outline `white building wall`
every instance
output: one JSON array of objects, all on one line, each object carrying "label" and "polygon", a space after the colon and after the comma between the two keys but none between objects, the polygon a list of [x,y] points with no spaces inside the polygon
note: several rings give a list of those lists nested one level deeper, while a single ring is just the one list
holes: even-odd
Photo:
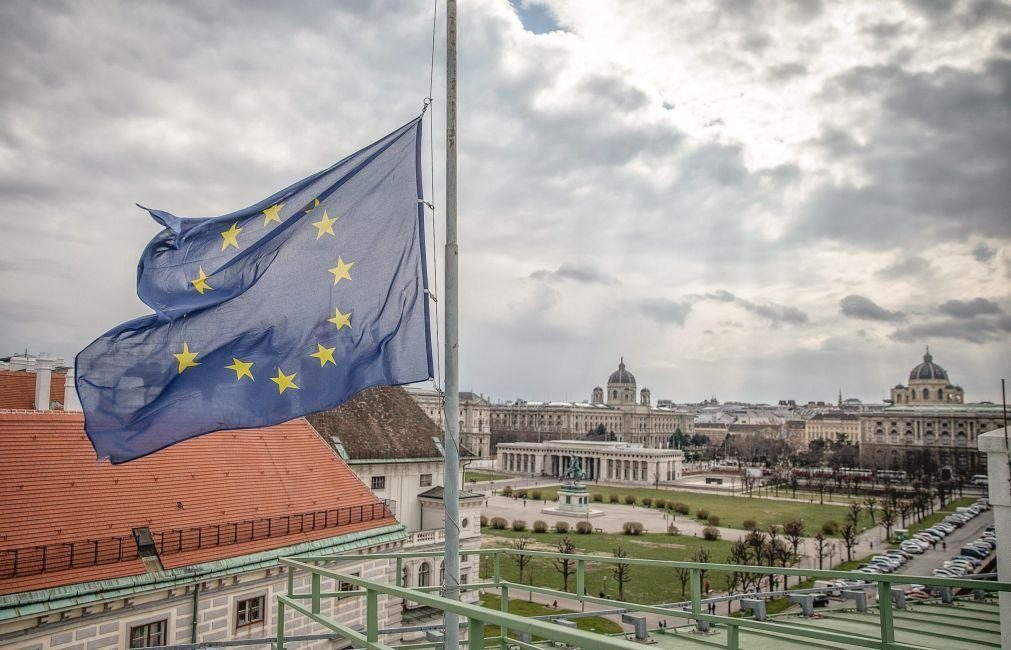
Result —
[{"label": "white building wall", "polygon": [[[46,615],[28,617],[0,624],[0,647],[16,650],[100,650],[104,648],[128,648],[131,627],[161,620],[166,620],[166,644],[175,644],[271,637],[276,631],[277,596],[287,591],[287,577],[283,567],[259,570],[202,583],[199,592],[196,641],[192,638],[193,586],[159,590],[124,599],[113,599]],[[365,625],[364,598],[357,597],[345,599],[322,599],[322,613],[349,625]],[[330,568],[359,573],[363,578],[392,583],[395,566],[391,560],[363,560],[355,562],[330,564]],[[264,595],[264,622],[237,628],[237,601]],[[286,613],[286,635],[321,634],[330,630],[289,609]],[[380,596],[380,627],[394,627],[400,624],[401,607],[398,600]],[[299,648],[337,648],[345,646],[326,640],[315,642],[301,642]],[[295,589],[302,592],[310,590],[310,578],[306,572],[296,574]],[[323,579],[322,590],[337,590],[332,580]]]},{"label": "white building wall", "polygon": [[[350,468],[359,476],[366,486],[372,489],[372,477],[385,476],[385,488],[371,490],[379,497],[396,501],[396,517],[411,532],[422,530],[421,509],[418,499],[418,494],[427,490],[434,486],[443,485],[444,477],[444,461],[431,461],[359,463],[349,464]],[[422,475],[431,474],[431,483],[426,486],[421,485]]]}]

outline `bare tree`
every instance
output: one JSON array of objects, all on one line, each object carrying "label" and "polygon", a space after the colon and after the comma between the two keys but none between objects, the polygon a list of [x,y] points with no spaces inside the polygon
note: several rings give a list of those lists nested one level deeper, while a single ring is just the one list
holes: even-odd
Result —
[{"label": "bare tree", "polygon": [[823,563],[824,559],[828,557],[828,553],[826,541],[826,537],[821,531],[814,536],[816,544],[816,553],[818,560],[820,570],[824,568]]},{"label": "bare tree", "polygon": [[911,513],[913,505],[911,501],[907,499],[902,499],[898,501],[897,507],[901,522],[902,527],[905,528],[907,519]]},{"label": "bare tree", "polygon": [[[618,584],[619,600],[624,600],[624,585],[631,580],[631,565],[624,563],[618,563],[612,566],[612,572],[615,580]],[[614,558],[626,558],[627,554],[621,546],[614,549],[613,554]]]},{"label": "bare tree", "polygon": [[[800,560],[799,551],[799,547],[803,541],[805,530],[805,526],[802,520],[793,520],[784,523],[783,528],[784,534],[790,545],[793,563],[799,564]],[[784,587],[787,586],[785,575],[784,577]]]},{"label": "bare tree", "polygon": [[691,571],[689,568],[678,567],[674,571],[680,586],[680,597],[682,600],[686,598],[687,586],[690,579]]},{"label": "bare tree", "polygon": [[[711,558],[710,552],[706,549],[702,547],[698,547],[694,553],[692,559],[693,562],[704,564],[709,562]],[[707,571],[706,569],[699,569],[699,577],[700,583],[704,588],[705,582],[705,578]]]},{"label": "bare tree", "polygon": [[[564,557],[553,560],[554,567],[563,576],[563,590],[568,592],[568,584],[569,578],[576,572],[576,561],[567,557]],[[575,545],[568,536],[564,536],[556,545],[557,552],[561,554],[568,555],[574,554],[576,549]]]},{"label": "bare tree", "polygon": [[[522,584],[525,569],[533,558],[525,554],[518,554],[510,556],[517,565],[519,570],[519,580]],[[530,544],[530,539],[525,537],[521,537],[514,540],[510,546],[513,550],[522,551],[527,550]]]},{"label": "bare tree", "polygon": [[852,561],[852,549],[856,546],[858,539],[858,530],[852,521],[847,521],[840,530],[840,534],[847,551],[847,561]]},{"label": "bare tree", "polygon": [[866,510],[867,511],[871,521],[871,526],[876,525],[877,522],[875,516],[876,511],[878,502],[876,498],[872,496],[867,496],[863,501],[863,505]]},{"label": "bare tree", "polygon": [[848,520],[853,524],[854,528],[857,528],[859,524],[859,520],[863,507],[859,502],[854,501],[849,504],[847,516]]},{"label": "bare tree", "polygon": [[896,517],[896,509],[894,501],[887,498],[881,499],[881,513],[879,519],[882,526],[884,526],[886,533],[886,540],[890,540]]}]

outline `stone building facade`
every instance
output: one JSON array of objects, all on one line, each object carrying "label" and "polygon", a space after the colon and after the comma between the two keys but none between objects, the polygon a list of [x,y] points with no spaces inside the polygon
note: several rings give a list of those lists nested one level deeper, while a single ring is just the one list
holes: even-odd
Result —
[{"label": "stone building facade", "polygon": [[677,480],[682,474],[684,454],[681,450],[649,448],[639,444],[616,442],[606,442],[571,440],[562,440],[542,443],[500,443],[497,458],[498,469],[505,472],[537,476],[562,477],[571,457],[577,458],[587,481],[643,485],[657,485]]},{"label": "stone building facade", "polygon": [[[468,392],[459,392],[459,421],[461,445],[469,450],[478,458],[487,459],[492,456],[491,429],[491,404],[487,397],[478,393]],[[442,430],[444,418],[444,396],[442,392],[432,389],[410,387],[405,389],[432,421]]]},{"label": "stone building facade", "polygon": [[652,404],[650,390],[646,387],[637,392],[636,378],[626,367],[622,358],[618,368],[609,376],[605,389],[599,386],[592,389],[590,403],[566,402],[538,402],[516,401],[491,405],[491,432],[494,440],[520,436],[565,439],[580,438],[601,430],[612,440],[638,444],[652,448],[670,448],[670,437],[677,431],[691,436],[694,432],[694,413],[678,409],[672,406],[659,407]]},{"label": "stone building facade", "polygon": [[860,457],[863,466],[914,471],[921,467],[938,471],[948,470],[958,476],[985,472],[985,457],[977,449],[978,435],[1002,427],[1002,408],[992,403],[964,403],[962,389],[951,384],[946,370],[935,363],[928,350],[922,362],[910,371],[909,386],[898,386],[891,391],[895,404],[860,414]]},{"label": "stone building facade", "polygon": [[813,440],[822,440],[828,442],[846,441],[856,444],[861,441],[861,425],[859,415],[842,411],[828,411],[817,413],[805,421],[803,428],[802,448],[806,448]]}]

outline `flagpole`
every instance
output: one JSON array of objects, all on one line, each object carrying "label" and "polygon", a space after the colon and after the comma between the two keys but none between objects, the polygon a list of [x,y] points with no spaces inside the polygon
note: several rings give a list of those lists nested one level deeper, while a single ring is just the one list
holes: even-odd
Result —
[{"label": "flagpole", "polygon": [[[445,474],[444,496],[445,516],[445,575],[442,594],[447,598],[459,600],[460,553],[459,540],[459,391],[458,324],[459,316],[457,220],[457,146],[456,81],[457,53],[456,49],[457,7],[456,0],[447,0],[447,82],[446,137],[446,203],[445,286],[443,295],[445,314]],[[451,612],[444,612],[444,648],[459,648],[459,630],[458,615]]]}]

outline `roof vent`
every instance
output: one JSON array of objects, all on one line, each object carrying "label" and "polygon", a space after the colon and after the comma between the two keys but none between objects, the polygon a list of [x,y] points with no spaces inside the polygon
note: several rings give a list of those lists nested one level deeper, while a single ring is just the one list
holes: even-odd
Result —
[{"label": "roof vent", "polygon": [[163,569],[151,531],[146,527],[132,528],[135,541],[137,545],[139,555],[148,572],[161,572]]}]

